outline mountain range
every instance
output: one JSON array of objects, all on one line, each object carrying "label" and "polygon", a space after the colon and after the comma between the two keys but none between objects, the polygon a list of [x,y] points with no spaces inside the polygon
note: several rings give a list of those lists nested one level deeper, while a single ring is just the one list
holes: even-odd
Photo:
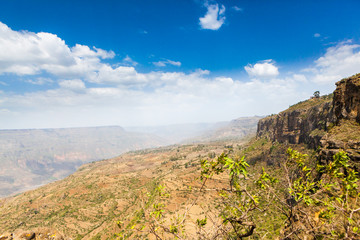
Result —
[{"label": "mountain range", "polygon": [[124,128],[117,126],[51,129],[0,130],[0,198],[11,194],[34,188],[49,182],[61,179],[76,171],[82,164],[114,157],[128,151],[150,148],[174,144],[183,141],[193,141],[218,139],[222,137],[233,138],[240,138],[250,133],[254,133],[259,117],[251,117],[247,118],[240,118],[231,122],[189,124],[149,127],[140,127]]},{"label": "mountain range", "polygon": [[360,209],[359,201],[360,117],[360,74],[338,81],[334,94],[304,100],[279,113],[260,119],[257,125],[256,136],[247,139],[229,138],[227,133],[234,126],[222,127],[223,131],[203,136],[225,136],[221,140],[193,143],[186,143],[129,152],[113,158],[83,165],[73,174],[63,179],[0,201],[0,232],[4,240],[15,238],[32,239],[170,239],[178,238],[193,239],[359,239]]}]

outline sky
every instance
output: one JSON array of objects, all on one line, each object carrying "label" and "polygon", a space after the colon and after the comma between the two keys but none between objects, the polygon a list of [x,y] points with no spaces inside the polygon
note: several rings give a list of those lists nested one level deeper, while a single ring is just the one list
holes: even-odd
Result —
[{"label": "sky", "polygon": [[335,83],[341,79],[360,72],[360,21],[358,17],[360,0],[306,0],[300,1],[278,0],[225,0],[221,1],[191,0],[104,0],[100,1],[64,0],[1,0],[0,5],[0,129],[47,128],[117,125],[124,126],[147,126],[189,123],[225,121],[246,116],[263,116],[279,112],[300,101],[308,99],[316,90],[325,95],[335,90]]}]

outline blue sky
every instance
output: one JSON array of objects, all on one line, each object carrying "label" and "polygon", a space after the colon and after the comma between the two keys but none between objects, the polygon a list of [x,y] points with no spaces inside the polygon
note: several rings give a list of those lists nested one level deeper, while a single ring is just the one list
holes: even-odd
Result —
[{"label": "blue sky", "polygon": [[254,0],[202,1],[198,0],[158,1],[131,0],[127,1],[85,1],[5,0],[0,2],[0,128],[31,128],[118,125],[126,126],[137,125],[151,125],[229,120],[242,116],[261,115],[276,113],[297,102],[306,99],[316,90],[328,94],[334,90],[334,83],[342,78],[360,72],[360,22],[358,18],[359,1],[282,1]]}]

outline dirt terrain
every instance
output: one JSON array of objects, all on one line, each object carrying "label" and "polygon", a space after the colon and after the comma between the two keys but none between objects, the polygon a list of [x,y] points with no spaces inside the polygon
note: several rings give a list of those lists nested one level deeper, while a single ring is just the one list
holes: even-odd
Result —
[{"label": "dirt terrain", "polygon": [[[187,208],[198,193],[196,188],[200,186],[200,159],[210,159],[220,154],[231,146],[237,148],[243,143],[223,142],[217,143],[174,146],[127,153],[115,158],[87,164],[79,168],[77,172],[64,179],[14,197],[1,200],[0,205],[0,233],[8,233],[45,228],[56,231],[65,237],[90,239],[96,237],[106,238],[114,236],[120,230],[115,222],[127,219],[141,203],[141,199],[158,183],[165,185],[172,202],[166,205],[170,214],[167,218],[171,218],[171,213],[180,212]],[[195,222],[205,211],[211,197],[215,194],[211,189],[223,182],[218,179],[208,184],[208,194],[202,194],[198,200],[196,205],[192,207],[189,213],[188,222]],[[188,224],[189,232],[195,232],[195,224]],[[193,189],[189,190],[190,185]]]}]

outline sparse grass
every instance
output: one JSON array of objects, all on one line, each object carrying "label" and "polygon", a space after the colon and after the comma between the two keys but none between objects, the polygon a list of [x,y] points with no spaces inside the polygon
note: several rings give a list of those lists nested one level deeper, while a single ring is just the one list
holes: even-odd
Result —
[{"label": "sparse grass", "polygon": [[321,129],[322,130],[318,129],[313,130],[310,134],[310,136],[320,136],[321,137],[325,135],[326,133],[326,131]]},{"label": "sparse grass", "polygon": [[289,112],[300,109],[308,109],[315,106],[322,104],[326,102],[331,102],[333,98],[333,94],[332,93],[330,94],[321,96],[320,98],[313,98],[303,101],[301,101],[296,104],[292,105],[286,110],[283,112]]},{"label": "sparse grass", "polygon": [[[25,230],[40,227],[56,228],[74,239],[89,238],[97,238],[96,234],[100,233],[105,238],[113,236],[118,230],[114,222],[130,214],[138,207],[140,194],[151,188],[155,181],[170,181],[169,186],[174,200],[178,202],[178,207],[190,194],[185,190],[199,174],[199,159],[208,157],[211,149],[211,156],[218,155],[223,151],[225,145],[237,145],[233,142],[217,142],[215,143],[164,147],[151,150],[136,151],[125,154],[117,158],[92,163],[84,165],[74,174],[64,179],[6,200],[2,200],[0,206],[0,233],[7,231],[13,231],[20,227]],[[172,157],[176,158],[176,161],[168,161]],[[175,207],[170,212],[175,213]],[[183,182],[187,186],[182,186]],[[97,232],[93,236],[92,232]]]},{"label": "sparse grass", "polygon": [[[249,143],[244,146],[237,142],[220,142],[209,144],[177,146],[152,150],[132,152],[117,158],[94,163],[83,166],[82,170],[67,178],[39,189],[26,193],[5,201],[0,207],[0,233],[8,230],[12,231],[20,222],[25,222],[28,229],[40,226],[56,227],[65,232],[74,239],[80,239],[84,238],[97,240],[107,238],[114,238],[119,230],[114,222],[123,220],[132,215],[141,219],[143,212],[139,211],[143,196],[152,191],[159,182],[165,182],[171,194],[167,209],[169,219],[188,206],[188,200],[193,198],[199,187],[198,179],[200,170],[200,159],[212,159],[223,151],[230,152],[233,158],[244,155],[247,161],[251,164],[247,183],[250,189],[255,190],[254,182],[258,177],[263,167],[280,179],[284,174],[278,166],[286,157],[285,153],[288,145],[270,142],[266,137],[259,139],[251,139]],[[267,212],[262,212],[254,216],[258,222],[255,234],[251,239],[275,239],[279,234],[285,218],[274,206],[270,206]],[[215,211],[211,206],[218,201],[214,191],[209,191],[200,196],[198,211],[190,214],[190,218],[196,219],[200,215],[206,215],[208,209]],[[350,133],[360,138],[359,132],[351,133],[360,126],[352,123],[345,123],[346,133],[334,126],[332,131],[342,137]],[[221,177],[209,183],[209,189],[213,189],[225,183]],[[312,152],[301,145],[294,147],[304,153],[312,154]],[[39,209],[38,213],[25,214],[30,205],[34,209]],[[188,231],[195,231],[194,228],[189,227]],[[322,134],[322,132],[314,132],[313,134]],[[189,190],[188,186],[192,186],[192,190]]]},{"label": "sparse grass", "polygon": [[333,139],[344,141],[354,140],[355,141],[360,141],[360,124],[354,121],[350,120],[342,120],[339,125],[335,126],[332,127],[329,131],[329,133]]}]

